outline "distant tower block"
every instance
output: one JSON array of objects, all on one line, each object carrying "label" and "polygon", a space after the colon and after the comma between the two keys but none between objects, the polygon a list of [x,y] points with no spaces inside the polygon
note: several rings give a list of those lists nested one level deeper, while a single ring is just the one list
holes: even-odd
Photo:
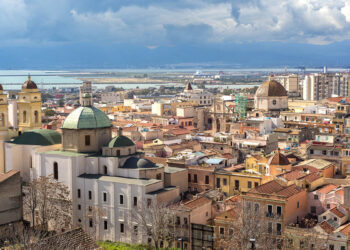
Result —
[{"label": "distant tower block", "polygon": [[42,105],[41,94],[38,90],[37,86],[34,81],[32,81],[30,76],[28,76],[28,80],[23,83],[22,88],[18,95],[18,100],[19,122],[19,130],[22,131],[30,130],[42,127],[42,122],[41,109]]}]

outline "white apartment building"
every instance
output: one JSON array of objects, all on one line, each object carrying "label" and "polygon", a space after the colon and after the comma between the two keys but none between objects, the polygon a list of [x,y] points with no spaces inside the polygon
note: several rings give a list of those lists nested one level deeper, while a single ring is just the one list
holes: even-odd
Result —
[{"label": "white apartment building", "polygon": [[186,101],[192,101],[197,103],[198,105],[203,106],[211,106],[213,101],[212,98],[213,94],[202,89],[193,89],[191,84],[192,83],[188,82],[183,92],[177,95],[177,99],[179,100]]}]

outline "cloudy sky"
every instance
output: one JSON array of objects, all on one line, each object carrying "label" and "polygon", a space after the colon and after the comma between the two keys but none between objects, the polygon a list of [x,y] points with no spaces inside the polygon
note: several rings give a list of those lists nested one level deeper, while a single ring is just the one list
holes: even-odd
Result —
[{"label": "cloudy sky", "polygon": [[48,66],[86,67],[132,67],[190,63],[211,63],[247,66],[262,66],[291,65],[317,65],[321,64],[340,65],[350,65],[349,53],[350,43],[350,0],[191,0],[130,0],[126,1],[114,0],[0,0],[0,68],[5,65],[43,67],[46,61]]}]

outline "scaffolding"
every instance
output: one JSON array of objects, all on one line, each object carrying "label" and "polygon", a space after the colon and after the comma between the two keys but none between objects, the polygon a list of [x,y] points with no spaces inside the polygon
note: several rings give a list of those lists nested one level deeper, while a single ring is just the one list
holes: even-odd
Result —
[{"label": "scaffolding", "polygon": [[234,112],[238,114],[239,118],[246,118],[247,108],[247,96],[240,94],[236,94],[235,97],[235,105]]}]

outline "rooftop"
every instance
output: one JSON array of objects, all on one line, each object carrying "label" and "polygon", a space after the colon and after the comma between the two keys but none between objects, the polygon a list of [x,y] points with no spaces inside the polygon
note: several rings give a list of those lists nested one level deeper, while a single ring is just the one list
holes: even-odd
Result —
[{"label": "rooftop", "polygon": [[298,187],[294,184],[289,186],[284,186],[280,184],[276,181],[275,180],[266,183],[253,189],[250,191],[248,191],[252,193],[269,194],[273,194],[286,197],[287,198],[292,196],[302,191],[302,189]]},{"label": "rooftop", "polygon": [[90,179],[94,179],[100,181],[108,182],[112,182],[126,184],[137,185],[142,186],[146,186],[160,182],[161,182],[161,180],[153,179],[140,179],[123,177],[109,176],[102,175],[96,174],[83,174],[77,177],[80,177],[78,178]]}]

